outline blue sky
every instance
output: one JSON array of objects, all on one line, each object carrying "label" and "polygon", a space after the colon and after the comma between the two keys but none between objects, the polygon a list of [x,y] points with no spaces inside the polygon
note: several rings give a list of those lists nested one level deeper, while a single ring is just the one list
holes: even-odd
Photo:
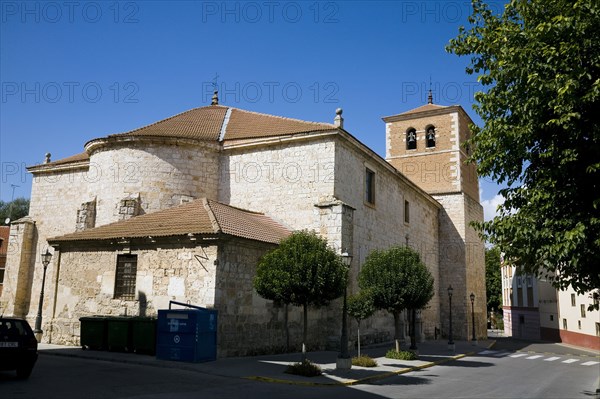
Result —
[{"label": "blue sky", "polygon": [[[461,104],[477,124],[482,123],[472,110],[473,93],[481,88],[474,76],[466,75],[465,68],[469,60],[445,52],[444,47],[470,15],[470,1],[401,1],[395,2],[331,1],[230,1],[127,1],[27,2],[2,0],[0,22],[0,158],[1,164],[0,199],[7,201],[14,197],[30,197],[31,177],[24,167],[42,162],[47,151],[54,160],[82,152],[84,143],[93,138],[130,130],[210,102],[212,82],[217,74],[221,104],[259,112],[313,121],[332,122],[338,107],[343,108],[346,129],[381,155],[385,156],[385,128],[381,117],[400,113],[426,103],[430,77],[435,103],[443,105]],[[491,210],[497,201],[498,185],[483,178],[480,182],[483,206]]]}]

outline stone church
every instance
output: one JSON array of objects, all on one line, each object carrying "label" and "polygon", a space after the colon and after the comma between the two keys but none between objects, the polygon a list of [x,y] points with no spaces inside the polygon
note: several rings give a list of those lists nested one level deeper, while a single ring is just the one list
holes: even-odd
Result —
[{"label": "stone church", "polygon": [[[80,154],[52,162],[48,153],[44,163],[27,168],[33,176],[30,215],[11,223],[0,313],[36,319],[44,271],[40,255],[48,250],[53,254],[45,275],[43,309],[43,342],[78,345],[80,332],[79,317],[94,315],[154,315],[172,300],[218,309],[218,353],[221,357],[281,351],[286,345],[285,324],[289,324],[292,348],[297,348],[301,339],[301,309],[279,305],[258,296],[251,286],[259,258],[294,230],[310,229],[325,237],[336,251],[351,253],[349,294],[358,292],[357,275],[370,251],[405,244],[417,250],[435,278],[435,296],[419,316],[419,339],[446,337],[449,329],[448,286],[453,286],[452,307],[454,339],[470,339],[472,316],[470,294],[474,293],[475,330],[478,337],[486,336],[486,308],[484,266],[484,245],[469,223],[483,219],[475,167],[467,162],[470,119],[462,107],[429,104],[385,118],[386,152],[385,160],[343,128],[342,109],[338,109],[333,123],[316,123],[248,111],[219,104],[216,92],[212,104],[185,112],[138,129],[91,140]],[[325,348],[339,340],[341,324],[341,300],[309,312],[309,348]],[[393,317],[381,311],[362,324],[370,343],[393,339]],[[354,339],[355,324],[348,329]]]}]

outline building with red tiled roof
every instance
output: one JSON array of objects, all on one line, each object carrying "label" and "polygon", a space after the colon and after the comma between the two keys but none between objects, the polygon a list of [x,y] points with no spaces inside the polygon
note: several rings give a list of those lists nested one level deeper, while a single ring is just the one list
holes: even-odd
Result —
[{"label": "building with red tiled roof", "polygon": [[[470,119],[460,106],[442,106],[431,103],[397,115],[386,117],[386,158],[379,156],[345,129],[341,108],[336,111],[332,123],[312,122],[259,113],[218,104],[216,96],[212,105],[196,108],[127,132],[110,134],[86,142],[83,153],[53,161],[48,153],[44,162],[27,168],[34,175],[29,215],[10,225],[16,248],[32,248],[8,254],[6,278],[0,304],[5,313],[34,319],[43,277],[40,255],[48,249],[53,255],[47,271],[43,308],[43,341],[78,344],[79,317],[93,315],[155,315],[173,300],[218,310],[218,356],[276,352],[286,345],[284,320],[288,320],[291,344],[295,346],[301,341],[301,314],[259,297],[252,286],[258,260],[294,230],[313,230],[326,239],[334,251],[351,253],[349,293],[358,291],[357,274],[371,250],[406,244],[416,249],[434,277],[436,294],[419,318],[420,340],[448,333],[447,286],[454,286],[455,339],[466,338],[472,329],[468,294],[476,293],[475,314],[477,336],[486,336],[486,325],[483,244],[469,222],[483,219],[474,167],[465,164]],[[325,348],[341,328],[338,302],[310,313],[309,338],[312,347]],[[374,342],[391,339],[394,327],[389,317],[372,317],[365,328],[365,339]],[[401,318],[408,333],[405,315]]]}]

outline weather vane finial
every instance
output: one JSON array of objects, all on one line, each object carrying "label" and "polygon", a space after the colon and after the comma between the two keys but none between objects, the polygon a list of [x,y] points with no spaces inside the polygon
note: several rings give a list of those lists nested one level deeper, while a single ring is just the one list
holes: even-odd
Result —
[{"label": "weather vane finial", "polygon": [[429,88],[428,97],[428,104],[433,104],[432,87],[432,83],[431,74],[430,76]]},{"label": "weather vane finial", "polygon": [[211,105],[218,105],[218,78],[219,76],[216,72],[212,83],[214,91],[212,98]]}]

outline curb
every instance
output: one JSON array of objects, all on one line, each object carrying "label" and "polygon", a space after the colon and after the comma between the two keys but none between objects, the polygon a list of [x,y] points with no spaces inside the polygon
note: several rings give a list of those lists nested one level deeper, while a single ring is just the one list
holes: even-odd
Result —
[{"label": "curb", "polygon": [[[255,376],[241,377],[244,379],[272,383],[277,383],[291,385],[322,387],[324,386],[331,387],[338,387],[358,385],[399,375],[414,371],[419,370],[446,363],[476,354],[477,352],[473,351],[453,356],[449,358],[427,363],[417,366],[402,369],[397,371],[387,372],[355,380],[351,380],[342,382],[334,382],[328,383],[320,382],[298,381],[272,378],[261,376]],[[486,349],[491,349],[496,343],[495,339]]]}]

